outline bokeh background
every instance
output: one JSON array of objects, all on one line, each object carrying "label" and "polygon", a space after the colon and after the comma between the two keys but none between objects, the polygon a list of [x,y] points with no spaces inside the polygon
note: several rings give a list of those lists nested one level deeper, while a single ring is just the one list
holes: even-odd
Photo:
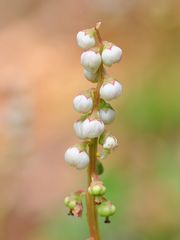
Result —
[{"label": "bokeh background", "polygon": [[74,1],[61,0],[0,0],[0,7],[0,240],[53,240],[88,239],[88,231],[85,216],[81,219],[74,219],[67,216],[67,211],[63,205],[63,200],[66,195],[86,185],[86,171],[78,171],[67,166],[64,162],[63,156],[66,148],[78,141],[72,129],[72,125],[79,115],[72,110],[72,99],[78,93],[93,86],[83,77],[79,59],[81,52],[76,45],[75,37],[77,32],[85,28],[94,26],[96,22],[102,21],[101,33],[104,40],[112,41],[123,49],[124,56],[120,64],[114,65],[109,71],[113,76],[120,80],[124,88],[123,95],[117,100],[112,103],[118,112],[117,117],[113,125],[107,128],[119,138],[119,147],[104,163],[106,170],[102,178],[108,188],[107,196],[117,205],[117,212],[110,225],[105,225],[100,218],[100,225],[103,239],[124,240],[180,240],[180,234],[180,71],[180,2],[176,0],[81,0]]}]

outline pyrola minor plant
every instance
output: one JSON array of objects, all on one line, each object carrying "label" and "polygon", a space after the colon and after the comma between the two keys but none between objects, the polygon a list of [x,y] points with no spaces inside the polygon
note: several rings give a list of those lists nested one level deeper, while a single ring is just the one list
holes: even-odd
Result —
[{"label": "pyrola minor plant", "polygon": [[113,149],[117,147],[117,139],[112,135],[105,131],[105,125],[109,124],[115,119],[115,111],[109,102],[121,95],[122,89],[120,82],[109,76],[105,69],[105,66],[111,67],[111,65],[120,61],[122,56],[122,50],[111,42],[103,41],[100,34],[99,29],[101,23],[97,23],[95,27],[78,32],[77,37],[77,45],[84,50],[81,56],[81,63],[83,67],[83,71],[85,78],[96,85],[96,86],[76,96],[73,101],[74,109],[83,115],[73,125],[75,133],[82,141],[81,143],[68,148],[65,154],[65,161],[78,169],[83,169],[87,168],[88,178],[88,185],[87,190],[79,190],[65,198],[64,202],[69,211],[69,215],[77,217],[81,217],[83,210],[82,198],[86,196],[87,216],[90,235],[89,240],[100,240],[97,215],[104,217],[104,223],[110,223],[110,217],[115,214],[116,209],[112,202],[105,197],[106,188],[100,178],[100,176],[103,172],[102,160],[109,155]]}]

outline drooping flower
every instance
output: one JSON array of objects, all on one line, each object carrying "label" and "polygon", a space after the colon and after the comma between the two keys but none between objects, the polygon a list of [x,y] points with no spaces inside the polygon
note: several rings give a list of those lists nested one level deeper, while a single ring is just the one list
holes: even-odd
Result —
[{"label": "drooping flower", "polygon": [[94,138],[98,137],[103,133],[104,129],[104,125],[103,121],[99,119],[99,117],[92,115],[83,120],[79,120],[74,123],[74,129],[76,136],[80,138],[81,139],[90,138]]},{"label": "drooping flower", "polygon": [[82,94],[77,96],[76,96],[73,101],[73,105],[75,110],[78,112],[82,113],[86,113],[90,111],[92,109],[93,105],[93,101],[91,97],[89,96],[87,96]]},{"label": "drooping flower", "polygon": [[109,100],[115,99],[116,98],[121,94],[122,90],[122,86],[118,81],[111,78],[108,78],[101,87],[100,90],[100,94],[101,98],[108,101]]},{"label": "drooping flower", "polygon": [[97,72],[94,73],[86,70],[85,68],[83,72],[85,77],[85,78],[91,82],[96,83],[97,81]]},{"label": "drooping flower", "polygon": [[94,73],[96,73],[101,63],[101,57],[99,53],[100,52],[96,52],[92,50],[88,50],[88,51],[83,52],[81,56],[81,63],[84,68],[88,71]]},{"label": "drooping flower", "polygon": [[115,118],[116,112],[111,108],[103,108],[99,110],[100,119],[105,123],[103,124],[110,124]]},{"label": "drooping flower", "polygon": [[78,46],[83,49],[86,50],[95,46],[96,43],[95,36],[94,37],[95,33],[94,29],[88,29],[78,32],[76,37]]},{"label": "drooping flower", "polygon": [[81,148],[77,146],[73,146],[73,147],[68,148],[65,153],[65,156],[64,157],[66,162],[71,165],[76,167],[78,169],[83,169],[87,167],[89,163],[89,156],[85,150],[81,150]]},{"label": "drooping flower", "polygon": [[105,46],[103,51],[102,52],[102,59],[104,64],[108,66],[110,66],[115,63],[117,63],[121,60],[122,54],[122,49],[116,46],[111,43],[105,43]]},{"label": "drooping flower", "polygon": [[87,137],[88,138],[94,138],[98,137],[103,133],[104,129],[104,124],[101,120],[97,118],[90,117],[88,118],[84,121],[82,125],[82,129],[83,135]]},{"label": "drooping flower", "polygon": [[118,146],[118,144],[117,139],[113,136],[108,136],[104,141],[103,148],[108,149],[113,149]]}]

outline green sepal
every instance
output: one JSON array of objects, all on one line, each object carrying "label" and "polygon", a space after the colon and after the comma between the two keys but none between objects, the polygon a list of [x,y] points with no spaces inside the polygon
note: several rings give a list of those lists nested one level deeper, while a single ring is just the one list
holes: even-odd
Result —
[{"label": "green sepal", "polygon": [[98,107],[100,108],[98,109],[104,108],[106,105],[106,103],[104,99],[100,99],[100,102]]},{"label": "green sepal", "polygon": [[103,50],[109,48],[113,45],[112,43],[107,41],[103,41]]},{"label": "green sepal", "polygon": [[104,169],[103,164],[99,161],[97,161],[96,164],[96,172],[98,175],[102,175],[104,171]]},{"label": "green sepal", "polygon": [[104,142],[106,135],[106,131],[105,131],[100,135],[99,140],[99,144],[102,145],[104,144]]},{"label": "green sepal", "polygon": [[98,108],[99,110],[102,109],[106,111],[109,109],[110,109],[114,110],[112,106],[108,103],[106,102],[102,99],[100,99],[100,102]]},{"label": "green sepal", "polygon": [[86,120],[90,115],[90,113],[86,113],[88,114],[83,114],[80,118],[79,120],[82,121]]}]

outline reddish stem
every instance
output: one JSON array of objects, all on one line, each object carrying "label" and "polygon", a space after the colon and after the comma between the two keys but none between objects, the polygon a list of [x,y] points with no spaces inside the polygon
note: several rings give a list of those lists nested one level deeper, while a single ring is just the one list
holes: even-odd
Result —
[{"label": "reddish stem", "polygon": [[[87,205],[87,214],[89,227],[90,235],[90,239],[95,240],[100,240],[100,235],[99,231],[97,213],[95,201],[94,197],[90,195],[88,191],[87,192],[87,197],[86,195]],[[98,138],[94,138],[88,145],[89,145],[89,152],[90,162],[88,170],[88,187],[90,186],[91,182],[96,174],[97,151],[98,145]],[[101,65],[98,73],[99,79],[96,88],[94,92],[94,103],[92,111],[93,112],[97,113],[100,100],[100,96],[99,92],[103,82],[104,72],[104,68],[102,63]],[[100,51],[101,53],[103,47],[103,43],[99,32],[100,23],[97,23],[95,28],[100,47]]]}]

